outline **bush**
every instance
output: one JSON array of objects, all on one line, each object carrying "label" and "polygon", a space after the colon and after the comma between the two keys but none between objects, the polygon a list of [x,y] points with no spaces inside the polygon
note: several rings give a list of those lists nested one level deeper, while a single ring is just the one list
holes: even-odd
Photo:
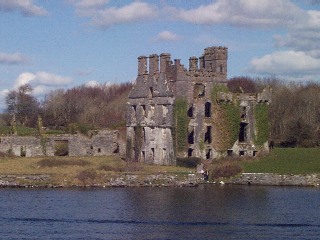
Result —
[{"label": "bush", "polygon": [[212,180],[220,178],[226,178],[234,176],[242,172],[243,168],[239,165],[234,163],[226,162],[228,163],[223,163],[219,165],[213,166],[211,167],[209,171],[209,175]]},{"label": "bush", "polygon": [[105,165],[100,166],[99,169],[100,170],[108,171],[121,172],[132,172],[139,171],[143,170],[143,166],[139,163],[131,162],[127,162],[124,164],[119,164],[115,166]]},{"label": "bush", "polygon": [[11,152],[13,151],[8,151],[7,153],[5,152],[0,152],[0,159],[7,158],[11,158],[15,157],[13,153]]},{"label": "bush", "polygon": [[39,167],[52,167],[69,166],[85,166],[90,164],[90,163],[84,160],[78,159],[79,160],[71,159],[63,159],[51,158],[48,158],[40,160],[38,163],[37,163]]},{"label": "bush", "polygon": [[197,167],[197,165],[201,163],[201,158],[193,157],[188,157],[186,158],[177,158],[176,161],[176,165],[182,167],[193,168]]},{"label": "bush", "polygon": [[77,176],[77,179],[81,182],[82,182],[83,185],[87,185],[86,184],[88,180],[94,181],[96,179],[97,175],[96,171],[93,169],[86,169],[84,170],[79,172]]}]

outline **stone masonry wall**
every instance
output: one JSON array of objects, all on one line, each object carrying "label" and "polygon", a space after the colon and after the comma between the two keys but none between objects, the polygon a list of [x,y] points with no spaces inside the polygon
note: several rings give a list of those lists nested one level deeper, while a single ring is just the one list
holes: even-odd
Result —
[{"label": "stone masonry wall", "polygon": [[102,156],[115,154],[119,154],[121,150],[118,137],[118,132],[114,131],[102,130],[103,131],[96,132],[90,137],[78,134],[72,135],[67,134],[59,135],[35,136],[31,137],[31,136],[26,137],[18,136],[1,137],[0,146],[0,152],[11,152],[17,156],[33,157],[42,156],[54,156],[57,142],[62,142],[66,143],[67,148],[69,156]]}]

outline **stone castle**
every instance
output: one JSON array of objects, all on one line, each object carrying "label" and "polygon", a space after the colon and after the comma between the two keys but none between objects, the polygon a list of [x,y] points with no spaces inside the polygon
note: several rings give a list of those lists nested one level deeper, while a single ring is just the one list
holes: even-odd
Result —
[{"label": "stone castle", "polygon": [[[16,136],[0,136],[0,152],[11,152],[15,155],[28,157],[39,156],[59,156],[58,150],[63,146],[66,156],[95,156],[116,155],[125,156],[127,161],[141,162],[146,164],[175,165],[177,157],[197,157],[210,160],[226,155],[246,155],[253,156],[263,149],[268,151],[268,138],[264,139],[264,144],[255,144],[259,133],[255,110],[259,106],[268,104],[271,98],[270,90],[266,89],[258,94],[234,94],[227,91],[220,91],[221,87],[226,89],[227,81],[227,61],[228,51],[226,47],[207,47],[201,57],[190,57],[188,70],[181,64],[179,59],[171,60],[170,54],[164,53],[159,56],[155,54],[148,56],[139,56],[138,61],[138,75],[135,83],[129,95],[126,116],[126,144],[121,140],[117,131],[103,130],[92,132],[89,137],[80,134],[70,135],[43,135],[26,137]],[[229,141],[227,147],[221,145],[228,136],[228,132],[221,132],[221,124],[228,121],[225,115],[220,115],[217,106],[224,105],[233,106],[238,110],[234,112],[236,123],[236,138]]]},{"label": "stone castle", "polygon": [[[212,93],[214,88],[227,85],[227,67],[228,49],[224,47],[207,47],[201,57],[190,57],[188,70],[177,58],[172,63],[170,54],[164,52],[159,56],[155,54],[148,56],[139,56],[138,61],[138,74],[135,84],[128,97],[127,128],[126,160],[130,161],[141,162],[149,164],[170,165],[176,165],[176,157],[197,157],[210,160],[226,154],[249,155],[253,156],[260,150],[254,144],[254,138],[257,133],[255,123],[254,108],[257,103],[268,103],[270,99],[270,92],[268,88],[259,94],[235,94],[223,92],[218,92],[216,102],[235,102],[240,112],[239,121],[239,138],[223,152],[214,146],[222,139],[215,139],[217,128],[211,120],[217,117],[213,107]],[[184,119],[177,117],[176,108],[177,102],[182,99],[188,104],[183,110],[188,122],[185,137],[186,145],[183,151],[178,150],[177,133],[177,127]],[[226,121],[225,118],[218,121]]]}]

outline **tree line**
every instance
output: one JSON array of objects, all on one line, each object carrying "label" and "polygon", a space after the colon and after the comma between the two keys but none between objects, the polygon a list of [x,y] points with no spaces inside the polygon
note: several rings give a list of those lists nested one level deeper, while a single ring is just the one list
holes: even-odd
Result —
[{"label": "tree line", "polygon": [[255,79],[247,77],[236,77],[229,80],[228,85],[230,91],[235,92],[258,93],[262,91],[264,87],[271,87],[272,91],[272,99],[269,108],[270,136],[270,141],[273,141],[277,146],[286,147],[294,147],[298,146],[303,147],[315,147],[320,146],[320,84],[313,82],[301,83],[303,82],[293,82],[281,81],[275,78]]},{"label": "tree line", "polygon": [[52,91],[44,97],[41,101],[32,95],[32,87],[28,84],[21,86],[16,90],[10,91],[6,97],[6,109],[2,116],[2,120],[4,124],[11,125],[15,122],[15,124],[33,128],[37,128],[39,116],[41,117],[43,126],[51,129],[62,130],[69,132],[80,130],[76,128],[88,129],[111,128],[115,128],[121,126],[125,126],[125,118],[126,100],[132,85],[131,83],[116,84],[93,86],[85,86],[85,85],[74,87],[68,90],[60,89]]},{"label": "tree line", "polygon": [[[66,90],[61,89],[52,91],[41,101],[32,95],[32,88],[29,84],[18,87],[19,89],[11,91],[6,95],[6,109],[2,115],[2,122],[10,126],[14,122],[19,125],[36,128],[38,123],[38,117],[41,116],[43,125],[51,129],[61,129],[70,132],[74,131],[80,128],[88,129],[111,128],[125,128],[125,120],[127,97],[132,87],[132,83],[122,83],[120,84],[101,85],[92,87],[83,85]],[[320,146],[320,83],[296,83],[281,81],[275,78],[265,78],[265,79],[245,77],[230,78],[227,85],[230,91],[236,93],[258,93],[268,86],[272,88],[272,100],[269,106],[270,138],[276,145],[287,147],[293,147],[297,146],[308,147]]]}]

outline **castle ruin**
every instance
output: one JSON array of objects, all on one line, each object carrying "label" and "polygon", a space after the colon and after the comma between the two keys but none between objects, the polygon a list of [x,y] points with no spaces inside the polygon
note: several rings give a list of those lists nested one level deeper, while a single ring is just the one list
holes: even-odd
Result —
[{"label": "castle ruin", "polygon": [[[259,94],[234,94],[226,92],[217,92],[214,99],[212,90],[227,86],[227,65],[228,51],[226,47],[207,47],[201,57],[190,57],[188,70],[181,64],[179,59],[171,60],[170,54],[164,52],[160,56],[153,54],[148,57],[142,55],[138,59],[138,74],[135,84],[128,97],[128,106],[126,119],[127,129],[126,160],[131,161],[162,165],[176,165],[176,157],[197,157],[210,160],[226,154],[233,154],[254,156],[259,150],[254,143],[257,133],[254,109],[257,104],[267,104],[270,100],[270,92],[268,88]],[[214,124],[218,116],[213,105],[222,103],[226,104],[231,103],[236,105],[239,111],[238,138],[226,149],[219,149],[218,145],[221,137],[217,132],[219,127]],[[183,143],[179,141],[178,125],[187,121]],[[178,111],[178,105],[181,101],[185,102],[183,117],[179,119]],[[228,119],[218,119],[223,122]],[[181,150],[180,144],[184,145]]]}]

